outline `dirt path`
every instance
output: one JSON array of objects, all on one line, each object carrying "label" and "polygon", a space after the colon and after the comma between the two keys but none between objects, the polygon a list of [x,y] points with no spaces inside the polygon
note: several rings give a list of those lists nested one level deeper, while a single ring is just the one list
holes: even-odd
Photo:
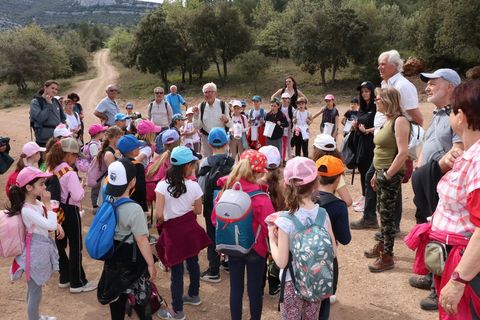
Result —
[{"label": "dirt path", "polygon": [[[360,231],[352,230],[353,238],[351,244],[339,248],[340,277],[337,295],[338,301],[332,308],[331,319],[336,320],[432,320],[437,318],[436,313],[422,311],[418,306],[419,300],[429,292],[413,289],[408,285],[414,254],[398,239],[395,247],[396,269],[382,274],[371,274],[366,267],[369,262],[363,256],[363,250],[373,245],[373,231]],[[44,289],[41,310],[43,314],[49,314],[57,316],[59,320],[97,320],[110,318],[108,308],[97,303],[95,292],[78,295],[73,295],[57,287],[57,277],[55,274]],[[106,85],[114,82],[118,74],[109,61],[108,51],[102,50],[95,55],[94,63],[97,69],[97,78],[79,83],[73,90],[79,94],[84,108],[87,125],[98,121],[93,115],[94,107],[103,96]],[[222,282],[218,284],[201,283],[201,296],[204,302],[200,307],[185,307],[188,319],[200,320],[209,319],[229,319],[229,293],[228,274],[222,271]],[[8,278],[9,261],[2,259],[0,266],[0,319],[25,319],[25,282],[21,281],[11,284]],[[16,158],[23,143],[30,140],[28,125],[28,106],[0,111],[0,134],[8,134],[12,139],[12,155]],[[414,223],[413,195],[410,185],[403,185],[403,200],[404,213],[401,228],[406,233]],[[84,252],[84,266],[88,279],[98,279],[103,265],[91,259]],[[276,300],[265,295],[263,319],[279,319]],[[169,285],[169,274],[160,272],[156,282],[162,295],[170,302]],[[359,177],[356,175],[354,185],[349,187],[354,199],[360,194]],[[421,108],[426,118],[426,124],[430,122],[432,105],[422,103]],[[5,195],[3,191],[6,174],[0,178],[0,203],[4,203]],[[85,234],[91,222],[91,216],[87,215],[83,220],[83,230]],[[205,254],[203,251],[200,258],[202,271],[207,264]],[[318,132],[319,118],[311,127],[313,136]],[[350,220],[357,220],[361,215],[350,210]],[[244,301],[244,319],[248,318],[248,300]],[[136,106],[145,106],[147,101],[134,101]],[[340,114],[345,113],[345,106],[340,106]],[[320,106],[314,105],[309,107],[314,111]],[[84,208],[88,210],[88,201],[84,201]],[[189,98],[189,103],[200,98]],[[143,107],[136,108],[143,113]],[[223,97],[226,101],[230,97]]]}]

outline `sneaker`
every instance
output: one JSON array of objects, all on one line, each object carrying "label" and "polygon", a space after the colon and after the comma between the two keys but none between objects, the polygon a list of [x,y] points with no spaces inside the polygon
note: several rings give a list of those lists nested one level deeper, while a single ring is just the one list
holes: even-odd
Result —
[{"label": "sneaker", "polygon": [[157,316],[161,319],[165,320],[174,319],[179,320],[183,320],[187,319],[185,317],[184,311],[177,311],[179,312],[170,311],[166,309],[161,309],[157,312]]},{"label": "sneaker", "polygon": [[197,306],[201,304],[202,302],[199,296],[194,296],[184,295],[183,298],[183,305],[192,305]]},{"label": "sneaker", "polygon": [[277,287],[269,288],[269,296],[271,297],[275,297],[279,294],[281,290],[281,286],[279,284]]},{"label": "sneaker", "polygon": [[68,282],[64,283],[58,283],[58,287],[64,289],[64,288],[68,288],[70,287],[70,283]]},{"label": "sneaker", "polygon": [[330,303],[331,305],[337,302],[337,300],[336,295],[332,295],[329,297]]},{"label": "sneaker", "polygon": [[420,305],[421,309],[429,311],[434,310],[438,310],[438,299],[435,290],[432,290],[429,295],[429,296],[425,298],[420,301]]},{"label": "sneaker", "polygon": [[379,227],[377,220],[371,221],[369,221],[363,218],[360,219],[356,221],[352,221],[350,224],[350,228],[359,230],[362,229],[378,229]]},{"label": "sneaker", "polygon": [[364,204],[360,204],[356,206],[353,206],[353,210],[356,212],[364,212]]},{"label": "sneaker", "polygon": [[40,320],[57,320],[57,317],[45,315],[41,315],[39,319]]},{"label": "sneaker", "polygon": [[409,283],[412,287],[426,290],[430,290],[431,289],[432,279],[430,276],[426,276],[416,277],[415,276],[409,278]]},{"label": "sneaker", "polygon": [[221,261],[220,269],[221,269],[228,273],[229,272],[229,268],[228,259],[227,261],[223,260],[224,261]]},{"label": "sneaker", "polygon": [[94,290],[97,289],[98,283],[97,281],[88,281],[87,284],[81,287],[75,288],[70,288],[70,292],[72,293],[76,293],[89,292]]},{"label": "sneaker", "polygon": [[359,206],[360,205],[364,205],[365,199],[362,195],[361,197],[360,197],[354,202],[353,202],[352,206],[355,207]]},{"label": "sneaker", "polygon": [[211,269],[209,269],[202,273],[200,279],[204,281],[215,283],[219,283],[221,280],[220,275],[218,274],[212,274],[210,270]]}]

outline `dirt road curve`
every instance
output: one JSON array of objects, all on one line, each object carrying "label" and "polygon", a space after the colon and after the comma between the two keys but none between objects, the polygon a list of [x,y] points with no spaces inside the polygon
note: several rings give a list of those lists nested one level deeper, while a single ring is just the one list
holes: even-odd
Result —
[{"label": "dirt road curve", "polygon": [[[366,267],[369,262],[363,256],[363,250],[373,245],[373,231],[352,231],[353,238],[349,246],[339,247],[340,278],[337,295],[338,301],[332,308],[331,320],[432,320],[437,318],[436,313],[422,311],[418,306],[418,301],[429,293],[410,288],[408,284],[414,255],[397,239],[395,250],[396,269],[382,274],[371,274]],[[42,314],[56,315],[59,320],[100,320],[109,318],[108,307],[102,306],[97,302],[95,292],[77,295],[73,295],[64,289],[57,288],[57,277],[55,274],[44,289],[41,310]],[[93,108],[104,95],[105,87],[110,83],[114,83],[119,74],[110,63],[107,49],[95,54],[95,66],[97,70],[97,78],[79,83],[74,89],[80,96],[85,112],[87,125],[97,121],[93,115]],[[213,319],[229,319],[229,295],[228,274],[222,271],[222,282],[218,284],[201,283],[201,297],[204,303],[198,307],[187,306],[185,310],[188,319],[199,320]],[[0,263],[0,320],[26,319],[24,299],[25,295],[25,284],[24,280],[11,284],[8,277],[9,261],[2,259]],[[0,111],[0,135],[9,135],[12,139],[12,156],[17,157],[22,144],[30,139],[28,124],[28,106]],[[412,201],[413,196],[410,185],[403,185],[404,217],[402,221],[402,231],[406,232],[414,224],[414,209]],[[102,267],[100,262],[91,260],[84,251],[84,266],[88,278],[94,280],[99,278]],[[267,293],[264,300],[263,319],[279,319],[276,299],[269,298]],[[156,282],[162,295],[170,302],[169,285],[169,273],[160,272]],[[426,104],[420,104],[426,120],[426,124],[430,122],[432,106]],[[358,175],[350,191],[355,199],[360,193]],[[0,201],[3,205],[5,199],[4,188],[5,174],[0,179]],[[85,234],[91,222],[91,214],[83,218],[83,230]],[[244,319],[248,319],[248,303],[245,298],[244,307]],[[317,120],[312,126],[312,135],[317,134],[319,125]],[[351,210],[349,219],[356,220],[361,216]],[[202,271],[206,265],[205,253],[200,258]],[[84,209],[89,209],[88,201],[84,201]],[[317,109],[314,104],[310,109]],[[344,112],[340,106],[340,114]]]}]

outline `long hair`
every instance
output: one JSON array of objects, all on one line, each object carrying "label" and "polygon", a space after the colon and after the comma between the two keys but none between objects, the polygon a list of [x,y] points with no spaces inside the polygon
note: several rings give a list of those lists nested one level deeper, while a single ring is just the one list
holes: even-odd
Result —
[{"label": "long hair", "polygon": [[286,204],[289,209],[289,214],[294,214],[300,207],[304,203],[303,199],[311,197],[312,192],[317,189],[318,181],[319,180],[315,179],[313,181],[307,184],[303,185],[296,185],[295,182],[290,183],[286,184],[285,191],[285,198]]},{"label": "long hair", "polygon": [[237,164],[233,166],[232,170],[227,179],[227,181],[223,188],[224,190],[232,186],[233,184],[241,179],[243,179],[249,182],[254,183],[256,182],[256,176],[254,172],[251,167],[250,163],[248,159],[241,159]]},{"label": "long hair", "polygon": [[181,165],[171,165],[168,169],[166,173],[166,181],[168,184],[167,190],[173,198],[179,198],[183,194],[187,192],[185,181],[185,175],[186,167],[190,165],[192,162]]},{"label": "long hair", "polygon": [[[27,193],[26,186],[20,187],[16,185],[14,185],[9,189],[9,193],[8,195],[10,203],[10,206],[7,206],[6,211],[7,209],[7,214],[8,216],[12,216],[20,214],[23,206],[25,203],[26,195]],[[34,178],[33,180],[28,183],[26,184],[28,185],[32,185],[36,183],[40,178]]]},{"label": "long hair", "polygon": [[179,140],[170,144],[164,145],[164,151],[161,155],[160,154],[158,159],[153,160],[151,167],[147,170],[146,174],[146,178],[150,178],[154,176],[160,168],[163,164],[164,165],[169,158],[174,147],[176,147],[180,145],[180,140]]},{"label": "long hair", "polygon": [[376,110],[375,101],[375,86],[369,81],[360,89],[367,88],[370,92],[370,98],[368,102],[363,99],[361,91],[359,93],[359,107],[360,111],[366,112]]},{"label": "long hair", "polygon": [[123,131],[119,128],[115,126],[113,126],[108,128],[105,132],[105,138],[99,151],[97,155],[97,162],[98,160],[100,164],[103,164],[104,154],[105,156],[106,149],[109,145],[111,140],[115,138],[123,135]]},{"label": "long hair", "polygon": [[375,92],[380,98],[385,108],[385,115],[389,118],[393,118],[402,115],[403,113],[402,109],[400,105],[400,95],[399,91],[392,87],[386,88],[377,88]]},{"label": "long hair", "polygon": [[137,134],[138,141],[139,140],[144,141],[146,142],[148,146],[152,146],[155,142],[155,133],[151,132],[150,133],[144,134],[143,135]]},{"label": "long hair", "polygon": [[59,140],[52,145],[49,151],[46,155],[46,163],[48,170],[52,171],[59,165],[63,162],[64,162],[65,154],[66,154],[62,149],[61,143],[60,140]]},{"label": "long hair", "polygon": [[[296,91],[297,89],[297,84],[295,80],[292,76],[288,76],[284,79],[286,80],[289,79],[291,80],[293,84],[293,87]],[[287,88],[287,86],[285,82],[284,88]]]},{"label": "long hair", "polygon": [[277,169],[271,170],[266,174],[265,179],[269,187],[268,189],[272,203],[276,211],[281,211],[286,210],[286,206],[284,193],[284,189],[282,186],[283,183],[282,178],[281,171],[278,167]]}]

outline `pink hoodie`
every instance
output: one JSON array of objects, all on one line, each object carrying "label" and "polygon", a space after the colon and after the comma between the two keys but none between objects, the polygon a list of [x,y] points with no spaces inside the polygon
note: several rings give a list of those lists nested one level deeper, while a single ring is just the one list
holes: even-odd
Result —
[{"label": "pink hoodie", "polygon": [[[68,172],[64,175],[59,180],[61,188],[61,202],[66,204],[67,197],[70,192],[70,198],[68,204],[73,205],[80,207],[82,199],[84,198],[85,193],[80,181],[77,173],[73,170]],[[54,169],[54,173],[56,173],[65,167],[70,167],[66,162],[63,162]]]},{"label": "pink hoodie", "polygon": [[[260,256],[265,257],[267,256],[268,248],[267,244],[268,234],[268,230],[265,221],[266,217],[275,211],[272,203],[270,199],[267,195],[259,195],[252,198],[253,218],[253,228],[255,231],[260,223],[261,227],[261,231],[257,242],[253,248]],[[260,185],[249,182],[241,178],[239,181],[244,192],[252,192],[260,189],[261,190],[267,192],[268,185]],[[228,176],[218,179],[217,185],[221,187],[225,185]],[[216,214],[214,209],[211,216],[212,222],[215,226],[216,222]]]}]

